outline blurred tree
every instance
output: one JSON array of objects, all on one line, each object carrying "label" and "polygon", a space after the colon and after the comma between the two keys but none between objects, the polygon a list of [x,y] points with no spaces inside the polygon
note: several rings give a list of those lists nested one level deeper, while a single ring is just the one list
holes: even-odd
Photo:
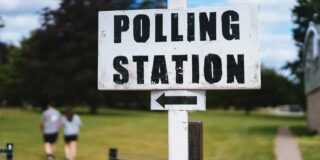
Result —
[{"label": "blurred tree", "polygon": [[0,62],[1,64],[5,64],[8,63],[9,46],[7,44],[0,42]]},{"label": "blurred tree", "polygon": [[21,91],[21,87],[20,87],[22,80],[21,73],[16,69],[19,68],[22,63],[22,61],[20,53],[18,49],[14,46],[9,45],[2,43],[0,43],[0,53],[1,57],[0,70],[0,100],[2,104],[6,104],[7,103],[17,105],[17,104],[21,104],[22,98],[20,93]]},{"label": "blurred tree", "polygon": [[292,62],[288,62],[284,67],[284,69],[288,69],[292,74],[292,78],[293,78],[297,85],[297,90],[300,94],[299,98],[303,99],[302,104],[303,105],[305,104],[304,87],[304,76],[303,55],[303,47],[305,35],[310,22],[320,23],[320,1],[318,0],[297,0],[298,4],[296,5],[292,11],[293,13],[293,23],[297,25],[296,26],[293,30],[293,36],[296,42],[296,46],[299,48],[298,55],[298,59]]},{"label": "blurred tree", "polygon": [[296,88],[295,84],[289,80],[285,77],[276,73],[273,69],[262,69],[262,82],[261,86],[262,86],[261,90],[244,90],[222,91],[212,91],[208,92],[208,106],[212,106],[214,107],[218,106],[226,108],[233,106],[239,109],[245,109],[246,114],[250,114],[250,111],[256,107],[260,107],[273,106],[287,104],[300,104],[299,93],[295,92]]},{"label": "blurred tree", "polygon": [[22,57],[24,61],[21,71],[24,80],[22,85],[24,89],[22,93],[29,100],[42,105],[46,103],[50,100],[54,100],[59,104],[67,104],[71,105],[80,104],[89,104],[92,113],[96,113],[99,103],[104,102],[108,99],[108,103],[115,104],[113,97],[117,97],[122,98],[122,101],[129,101],[140,98],[136,96],[146,97],[146,93],[131,94],[132,97],[122,97],[120,92],[115,93],[107,92],[102,92],[97,90],[97,69],[98,19],[98,11],[109,10],[132,9],[145,7],[151,3],[137,3],[132,0],[62,0],[59,9],[53,10],[45,8],[42,13],[42,26],[33,32],[30,38],[24,40],[21,44]]}]

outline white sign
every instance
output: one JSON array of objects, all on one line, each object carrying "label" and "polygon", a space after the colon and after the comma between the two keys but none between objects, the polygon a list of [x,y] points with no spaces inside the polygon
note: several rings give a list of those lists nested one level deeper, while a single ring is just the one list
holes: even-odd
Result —
[{"label": "white sign", "polygon": [[174,10],[169,9],[118,11],[107,11],[99,12],[99,48],[98,71],[98,88],[101,90],[152,90],[185,89],[210,90],[217,89],[256,89],[260,88],[260,62],[258,30],[258,6],[235,6],[233,7],[207,8],[186,9]]},{"label": "white sign", "polygon": [[206,98],[205,91],[196,91],[198,92],[191,91],[182,90],[178,91],[152,91],[151,94],[151,110],[199,110],[203,111],[206,110]]}]

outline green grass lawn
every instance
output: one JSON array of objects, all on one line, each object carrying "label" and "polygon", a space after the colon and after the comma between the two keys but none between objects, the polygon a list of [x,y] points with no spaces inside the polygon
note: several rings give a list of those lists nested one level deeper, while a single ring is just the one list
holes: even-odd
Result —
[{"label": "green grass lawn", "polygon": [[320,136],[318,136],[313,132],[310,131],[305,128],[307,127],[297,126],[296,127],[292,127],[291,129],[296,136],[299,144],[300,150],[301,148],[302,155],[305,160],[319,160],[320,158],[320,151],[319,153],[320,145]]},{"label": "green grass lawn", "polygon": [[[320,137],[304,133],[298,132],[304,129],[305,119],[300,117],[279,117],[255,113],[250,116],[245,116],[242,112],[210,111],[190,113],[190,120],[202,120],[204,123],[204,160],[275,160],[273,152],[274,141],[278,126],[287,125],[293,128],[298,137],[298,139],[305,160],[316,160],[320,159],[319,149],[320,149]],[[99,115],[80,114],[84,124],[81,131],[78,149],[78,160],[102,160],[107,159],[107,152],[109,148],[116,147],[119,151],[120,159],[137,160],[167,160],[167,114],[163,112],[116,110],[102,110]],[[2,109],[0,112],[0,146],[4,146],[6,142],[13,142],[15,145],[15,160],[36,160],[44,159],[44,154],[42,140],[39,128],[40,113],[32,111],[25,111],[17,109]],[[63,139],[60,135],[58,146],[57,155],[58,159],[63,159]]]}]

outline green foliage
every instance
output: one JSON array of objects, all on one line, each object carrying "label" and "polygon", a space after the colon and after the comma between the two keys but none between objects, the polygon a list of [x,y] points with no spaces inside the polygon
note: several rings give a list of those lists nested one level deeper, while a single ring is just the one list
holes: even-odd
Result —
[{"label": "green foliage", "polygon": [[296,137],[297,140],[299,144],[299,148],[300,148],[302,154],[302,158],[305,160],[318,160],[320,156],[320,152],[318,152],[318,150],[320,147],[320,137],[316,132],[312,131],[311,131],[306,127],[300,126],[296,126],[290,128],[293,133]]},{"label": "green foliage", "polygon": [[208,106],[221,106],[225,107],[234,106],[238,108],[245,108],[250,110],[254,107],[265,106],[273,106],[287,104],[301,104],[301,100],[298,93],[296,91],[296,87],[294,83],[289,80],[285,77],[277,73],[271,69],[262,69],[262,85],[261,83],[262,88],[259,90],[247,90],[225,91],[212,91],[208,93]]},{"label": "green foliage", "polygon": [[0,43],[2,48],[0,53],[2,56],[1,55],[0,72],[0,99],[1,103],[8,103],[17,104],[14,102],[21,101],[21,96],[19,93],[21,93],[21,89],[20,85],[22,81],[22,77],[20,71],[19,73],[18,68],[20,68],[22,63],[21,54],[18,49],[18,48],[4,44]]},{"label": "green foliage", "polygon": [[21,71],[24,81],[23,80],[24,97],[33,103],[40,104],[44,104],[49,100],[53,100],[60,104],[89,104],[92,108],[94,112],[98,104],[104,102],[110,98],[111,93],[102,92],[97,90],[97,67],[98,51],[97,47],[98,41],[98,11],[121,9],[128,9],[132,8],[133,1],[129,0],[118,1],[96,0],[65,0],[61,2],[60,7],[56,10],[44,9],[42,13],[42,27],[34,31],[31,37],[24,40],[21,44],[22,57],[24,61]]},{"label": "green foliage", "polygon": [[30,38],[26,40],[22,43],[22,51],[25,62],[23,66],[23,75],[25,79],[23,86],[25,90],[25,97],[36,102],[45,103],[49,100],[53,100],[59,103],[67,103],[71,104],[82,103],[88,103],[95,106],[101,95],[96,88],[96,80],[97,52],[97,30],[98,26],[97,14],[99,10],[109,10],[113,9],[111,3],[106,1],[70,0],[65,0],[61,2],[59,9],[55,10],[44,9],[42,15],[42,28],[35,30]]}]

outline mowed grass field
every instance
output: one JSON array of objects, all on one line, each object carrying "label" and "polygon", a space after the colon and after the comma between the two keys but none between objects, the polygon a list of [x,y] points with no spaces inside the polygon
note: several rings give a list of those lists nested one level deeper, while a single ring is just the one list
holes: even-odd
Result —
[{"label": "mowed grass field", "polygon": [[[204,112],[195,112],[189,114],[190,120],[200,120],[204,122],[204,160],[274,160],[273,147],[278,126],[286,125],[291,127],[297,136],[300,147],[303,152],[304,160],[320,160],[320,137],[309,133],[305,128],[305,117],[280,117],[258,113],[254,113],[250,116],[245,116],[242,112],[209,110]],[[78,149],[78,160],[103,160],[107,159],[108,149],[114,147],[118,148],[119,152],[119,158],[127,160],[163,160],[167,159],[167,112],[161,112],[120,110],[102,109],[99,115],[90,115],[83,111],[80,114],[83,122]],[[40,112],[17,109],[0,109],[0,146],[4,147],[6,142],[13,142],[15,145],[15,160],[42,160],[45,156],[43,149],[42,137],[39,130]],[[58,160],[63,160],[63,139],[60,133],[59,141],[57,145],[58,150],[56,156]],[[4,155],[0,155],[0,159],[4,159]]]}]

